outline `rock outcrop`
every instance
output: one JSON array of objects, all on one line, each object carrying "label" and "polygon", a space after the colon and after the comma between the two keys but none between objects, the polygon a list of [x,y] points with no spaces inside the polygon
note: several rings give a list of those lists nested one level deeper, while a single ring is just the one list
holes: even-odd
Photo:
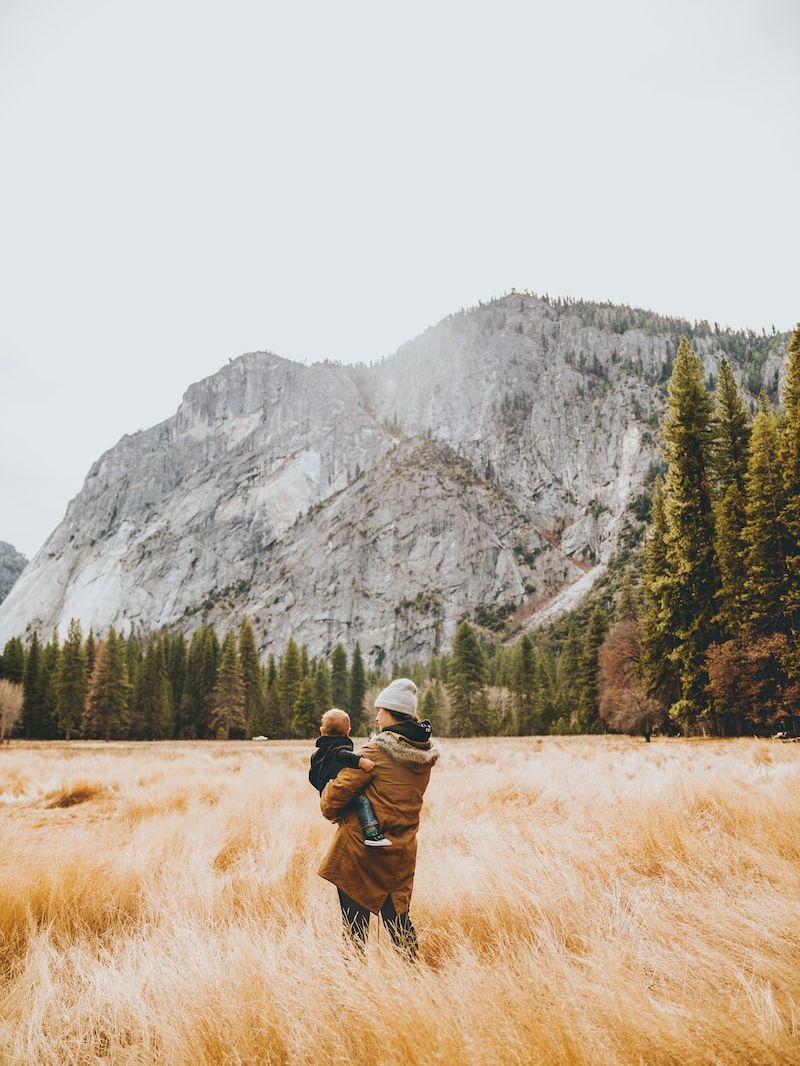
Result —
[{"label": "rock outcrop", "polygon": [[250,614],[262,649],[282,647],[292,634],[317,653],[358,640],[374,660],[425,655],[448,646],[459,618],[536,620],[576,597],[562,594],[574,582],[582,593],[614,555],[622,532],[637,527],[631,508],[652,475],[666,384],[680,334],[689,332],[710,377],[727,351],[741,380],[777,389],[787,338],[725,333],[624,308],[560,302],[514,293],[483,307],[451,316],[375,366],[299,365],[267,352],[244,355],[188,389],[175,416],[148,430],[124,438],[93,465],[81,491],[0,609],[0,639],[57,625],[63,634],[71,616],[96,629],[173,626],[189,631],[209,619],[224,628]]},{"label": "rock outcrop", "polygon": [[29,561],[9,543],[0,541],[0,604],[4,600]]}]

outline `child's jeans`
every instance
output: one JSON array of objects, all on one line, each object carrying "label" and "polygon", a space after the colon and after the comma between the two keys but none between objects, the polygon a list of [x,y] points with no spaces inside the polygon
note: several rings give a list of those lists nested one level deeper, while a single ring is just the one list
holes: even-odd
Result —
[{"label": "child's jeans", "polygon": [[361,825],[364,830],[377,828],[377,819],[371,804],[363,792],[359,792],[353,801],[353,805],[357,813]]}]

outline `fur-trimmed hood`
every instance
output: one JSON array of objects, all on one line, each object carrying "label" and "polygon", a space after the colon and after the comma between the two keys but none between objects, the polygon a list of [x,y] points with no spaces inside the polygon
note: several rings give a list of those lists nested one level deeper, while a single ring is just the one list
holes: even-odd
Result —
[{"label": "fur-trimmed hood", "polygon": [[382,750],[396,762],[410,769],[433,767],[441,754],[441,750],[438,744],[431,740],[420,742],[412,741],[396,732],[384,730],[370,737],[370,742]]}]

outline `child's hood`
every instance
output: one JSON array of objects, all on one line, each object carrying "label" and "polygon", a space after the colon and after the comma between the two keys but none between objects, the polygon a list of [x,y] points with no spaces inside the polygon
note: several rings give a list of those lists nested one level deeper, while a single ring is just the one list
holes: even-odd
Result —
[{"label": "child's hood", "polygon": [[353,748],[353,742],[351,738],[346,736],[336,735],[334,736],[322,736],[318,737],[315,743],[316,748],[323,750],[341,746],[348,747],[351,751]]}]

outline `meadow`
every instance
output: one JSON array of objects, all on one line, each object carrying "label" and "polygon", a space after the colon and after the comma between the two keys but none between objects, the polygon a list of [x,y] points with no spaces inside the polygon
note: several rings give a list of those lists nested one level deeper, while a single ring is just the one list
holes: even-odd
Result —
[{"label": "meadow", "polygon": [[305,777],[309,743],[16,743],[0,751],[0,1060],[4,1064],[357,1064],[681,1064],[800,1064],[800,745],[779,742],[555,737],[446,741],[425,801],[412,914],[420,935],[422,960],[415,967],[396,955],[374,923],[366,959],[360,962],[342,940],[335,890],[314,873],[333,831]]}]

